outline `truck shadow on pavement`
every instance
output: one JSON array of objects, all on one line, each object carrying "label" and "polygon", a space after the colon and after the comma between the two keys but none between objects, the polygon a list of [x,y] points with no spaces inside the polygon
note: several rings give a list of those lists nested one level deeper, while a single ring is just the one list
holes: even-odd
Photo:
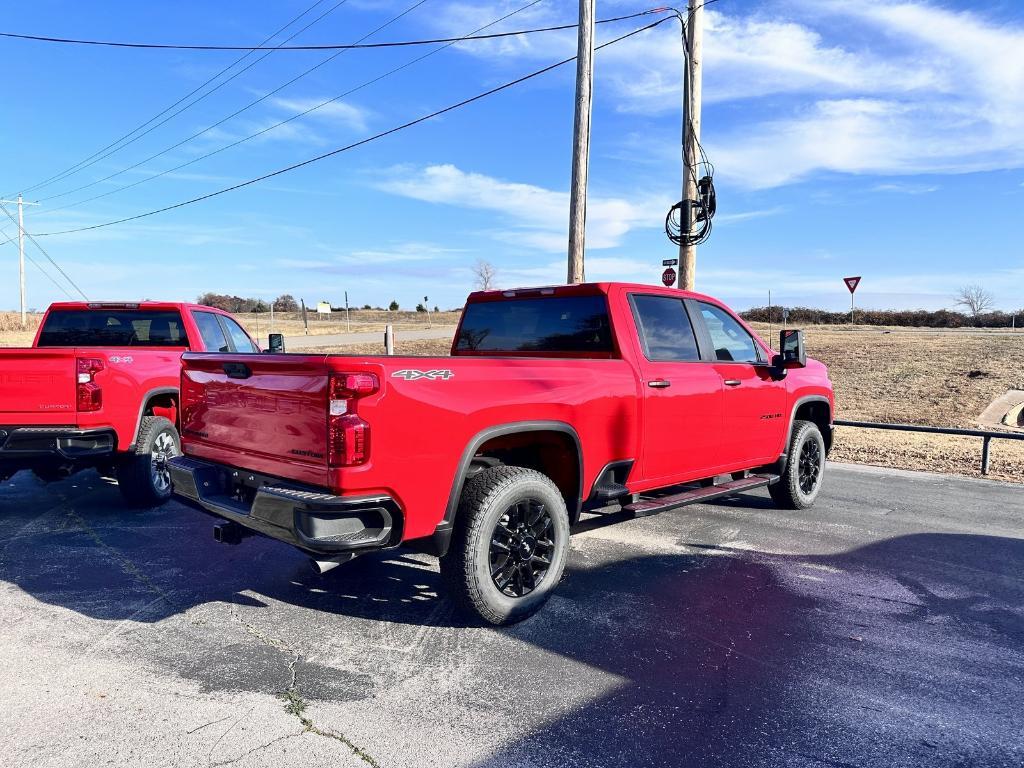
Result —
[{"label": "truck shadow on pavement", "polygon": [[[885,539],[831,555],[774,554],[665,536],[656,552],[602,538],[578,540],[558,594],[539,615],[505,630],[472,629],[472,651],[438,640],[434,653],[448,666],[471,665],[466,701],[478,701],[509,724],[494,736],[497,752],[480,766],[889,765],[1020,765],[1019,713],[1024,707],[1024,541],[993,536],[923,533]],[[39,600],[96,619],[151,624],[204,604],[220,602],[245,607],[282,606],[342,633],[383,622],[451,634],[464,626],[445,601],[439,575],[428,559],[391,552],[363,557],[320,578],[310,572],[301,553],[269,540],[251,539],[234,548],[213,543],[208,518],[175,504],[138,512],[123,510],[114,489],[97,478],[45,490],[49,509],[27,501],[45,493],[27,483],[2,499],[5,533],[0,540],[0,578]],[[398,671],[383,669],[377,660],[352,658],[349,679],[359,681],[358,698],[422,672],[413,663]],[[243,685],[261,675],[241,673],[219,682],[195,671],[203,686]],[[345,699],[345,691],[327,686],[322,698]],[[746,497],[727,506],[758,506],[760,498]]]}]

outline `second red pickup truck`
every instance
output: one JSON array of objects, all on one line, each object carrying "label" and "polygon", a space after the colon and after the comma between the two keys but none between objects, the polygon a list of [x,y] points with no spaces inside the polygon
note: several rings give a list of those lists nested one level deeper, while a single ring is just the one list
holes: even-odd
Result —
[{"label": "second red pickup truck", "polygon": [[65,302],[52,304],[42,320],[32,348],[0,348],[0,482],[25,469],[45,481],[57,480],[91,467],[117,479],[123,496],[133,506],[152,506],[170,498],[170,478],[165,462],[180,452],[177,426],[179,406],[180,358],[184,350],[257,353],[258,348],[232,316],[214,308],[191,304],[156,302]]},{"label": "second red pickup truck", "polygon": [[449,357],[185,354],[181,376],[183,456],[170,460],[174,491],[180,498],[225,520],[214,530],[220,540],[235,542],[252,530],[307,551],[321,572],[364,552],[406,545],[441,556],[441,572],[460,603],[494,625],[515,622],[538,610],[562,577],[571,527],[583,512],[623,511],[641,516],[766,485],[779,506],[808,507],[819,493],[832,436],[834,397],[825,366],[804,356],[801,331],[786,331],[778,355],[721,302],[700,294],[643,285],[606,283],[474,293],[469,298]]}]

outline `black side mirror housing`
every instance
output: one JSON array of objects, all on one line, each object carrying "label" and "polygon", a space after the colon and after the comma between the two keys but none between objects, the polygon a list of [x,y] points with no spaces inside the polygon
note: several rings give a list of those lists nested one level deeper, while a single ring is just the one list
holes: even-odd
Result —
[{"label": "black side mirror housing", "polygon": [[283,334],[279,333],[273,333],[269,335],[268,340],[269,345],[267,351],[268,353],[275,354],[280,354],[285,353],[285,343]]},{"label": "black side mirror housing", "polygon": [[804,334],[803,330],[785,329],[780,332],[779,349],[783,364],[800,367],[806,367],[806,355],[804,339]]}]

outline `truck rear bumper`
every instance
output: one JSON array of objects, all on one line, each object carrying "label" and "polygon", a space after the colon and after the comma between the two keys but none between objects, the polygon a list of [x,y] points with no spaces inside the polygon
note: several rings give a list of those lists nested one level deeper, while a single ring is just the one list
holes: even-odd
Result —
[{"label": "truck rear bumper", "polygon": [[256,532],[285,542],[314,555],[334,555],[380,549],[396,544],[401,530],[401,513],[397,503],[390,496],[340,496],[312,488],[305,488],[285,480],[179,455],[168,462],[174,493],[177,498],[200,510],[236,523]]},{"label": "truck rear bumper", "polygon": [[116,450],[116,436],[113,430],[108,428],[94,429],[79,429],[68,426],[44,427],[20,426],[0,426],[0,464],[10,467],[26,468],[52,462],[90,462],[110,456]]}]

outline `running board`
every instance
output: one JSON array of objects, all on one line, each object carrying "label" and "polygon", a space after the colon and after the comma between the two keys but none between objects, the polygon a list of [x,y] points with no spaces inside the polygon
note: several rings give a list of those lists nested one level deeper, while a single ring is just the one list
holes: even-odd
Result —
[{"label": "running board", "polygon": [[767,486],[779,480],[778,475],[754,475],[746,478],[730,481],[722,484],[690,489],[676,494],[643,500],[623,506],[622,510],[636,517],[643,517],[701,502],[732,495],[737,493]]}]

